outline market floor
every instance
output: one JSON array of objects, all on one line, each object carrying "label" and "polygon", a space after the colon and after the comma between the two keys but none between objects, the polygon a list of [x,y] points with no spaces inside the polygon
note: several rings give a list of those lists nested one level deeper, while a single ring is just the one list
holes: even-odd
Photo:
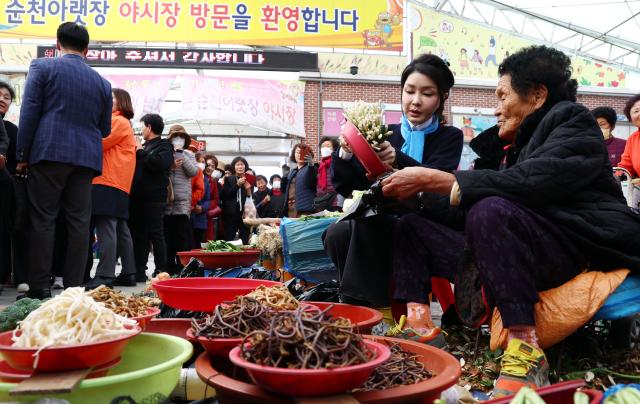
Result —
[{"label": "market floor", "polygon": [[[12,287],[5,286],[0,295],[0,307],[8,306],[14,303],[16,298],[19,294],[14,286]],[[139,283],[134,287],[115,287],[118,289],[128,294],[141,291],[146,288],[146,284]],[[152,255],[151,254],[147,267],[147,275],[150,276],[153,272],[155,268]],[[99,259],[94,259],[91,275],[94,275]],[[121,267],[118,262],[116,266],[116,274],[119,274]],[[52,289],[52,292],[55,296],[63,291]]]}]

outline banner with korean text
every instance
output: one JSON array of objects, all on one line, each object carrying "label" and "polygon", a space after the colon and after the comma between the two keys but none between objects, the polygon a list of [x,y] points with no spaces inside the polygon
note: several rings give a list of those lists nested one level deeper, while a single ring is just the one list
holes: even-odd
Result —
[{"label": "banner with korean text", "polygon": [[308,0],[304,2],[293,0],[229,0],[225,1],[183,0],[173,1],[149,0],[0,0],[0,37],[24,38],[55,38],[56,29],[61,22],[74,21],[86,25],[93,41],[174,42],[199,43],[226,43],[248,45],[302,46],[361,49],[366,48],[399,51],[403,46],[403,0]]},{"label": "banner with korean text", "polygon": [[[147,113],[159,113],[164,116],[175,110],[179,111],[178,120],[210,120],[245,125],[250,125],[277,132],[282,132],[304,137],[304,98],[305,84],[301,81],[272,80],[190,75],[106,75],[105,77],[113,86],[127,90],[131,96],[135,114],[134,122]],[[167,108],[165,101],[171,88],[172,93],[171,108]]]}]

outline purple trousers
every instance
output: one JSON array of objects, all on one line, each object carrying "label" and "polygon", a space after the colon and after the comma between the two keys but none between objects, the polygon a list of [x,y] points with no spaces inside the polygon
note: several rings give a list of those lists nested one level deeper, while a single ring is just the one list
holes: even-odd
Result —
[{"label": "purple trousers", "polygon": [[580,273],[583,261],[582,256],[564,234],[548,220],[527,208],[500,197],[488,197],[474,204],[467,214],[464,232],[459,232],[441,224],[429,220],[417,214],[406,215],[399,219],[394,230],[395,234],[394,265],[393,274],[395,285],[394,298],[404,301],[427,303],[431,287],[431,276],[446,278],[453,282],[461,255],[464,247],[470,251],[491,304],[499,308],[505,327],[517,325],[535,325],[533,306],[538,300],[538,292],[556,287],[568,281]]}]

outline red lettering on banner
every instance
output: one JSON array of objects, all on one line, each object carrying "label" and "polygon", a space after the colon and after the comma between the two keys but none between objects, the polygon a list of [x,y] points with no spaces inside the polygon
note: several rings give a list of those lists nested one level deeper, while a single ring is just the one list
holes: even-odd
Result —
[{"label": "red lettering on banner", "polygon": [[278,6],[273,6],[267,5],[261,9],[263,17],[260,21],[264,23],[264,27],[265,31],[279,31],[279,23],[280,11]]}]

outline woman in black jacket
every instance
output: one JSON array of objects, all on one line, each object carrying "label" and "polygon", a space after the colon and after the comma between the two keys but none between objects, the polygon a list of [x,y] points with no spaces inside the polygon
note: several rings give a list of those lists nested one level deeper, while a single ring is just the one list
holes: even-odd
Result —
[{"label": "woman in black jacket", "polygon": [[486,320],[488,303],[496,306],[509,333],[509,342],[502,360],[501,373],[495,385],[494,396],[508,395],[523,386],[537,387],[548,383],[548,365],[537,339],[534,308],[539,292],[560,286],[588,268],[607,270],[625,267],[637,272],[640,268],[640,216],[627,207],[620,189],[613,178],[601,131],[588,109],[576,102],[577,82],[571,78],[570,59],[560,51],[542,45],[523,49],[505,59],[499,67],[500,78],[496,91],[498,125],[477,136],[470,145],[479,156],[474,170],[453,173],[422,167],[411,167],[398,171],[383,181],[384,196],[402,199],[422,193],[423,211],[402,217],[396,229],[396,248],[394,258],[395,298],[408,302],[408,329],[402,330],[404,336],[421,340],[421,335],[433,333],[427,298],[432,275],[454,280],[456,267],[462,268],[456,279],[456,304],[463,320],[470,325],[477,325]]},{"label": "woman in black jacket", "polygon": [[224,176],[221,181],[221,190],[219,191],[223,222],[224,232],[224,240],[229,241],[235,240],[237,232],[245,245],[248,244],[249,235],[249,231],[243,222],[243,217],[244,207],[247,197],[251,198],[251,192],[252,184],[246,179],[245,174],[249,167],[248,162],[242,157],[238,156],[232,160],[231,166],[232,174]]},{"label": "woman in black jacket", "polygon": [[[434,55],[423,55],[413,60],[401,74],[401,100],[403,116],[401,125],[388,125],[393,132],[388,142],[384,142],[378,155],[384,163],[398,168],[422,166],[451,172],[458,167],[463,145],[463,133],[457,128],[444,125],[442,116],[445,102],[454,83],[453,74],[443,60]],[[385,306],[389,304],[389,285],[392,265],[393,241],[393,228],[397,219],[395,215],[379,214],[368,218],[338,222],[328,227],[323,240],[325,249],[340,273],[340,290],[342,299],[348,302],[366,305]],[[336,191],[347,198],[354,190],[366,190],[373,184],[366,176],[364,168],[352,154],[347,144],[342,140],[341,146],[332,156],[331,179]]]}]

